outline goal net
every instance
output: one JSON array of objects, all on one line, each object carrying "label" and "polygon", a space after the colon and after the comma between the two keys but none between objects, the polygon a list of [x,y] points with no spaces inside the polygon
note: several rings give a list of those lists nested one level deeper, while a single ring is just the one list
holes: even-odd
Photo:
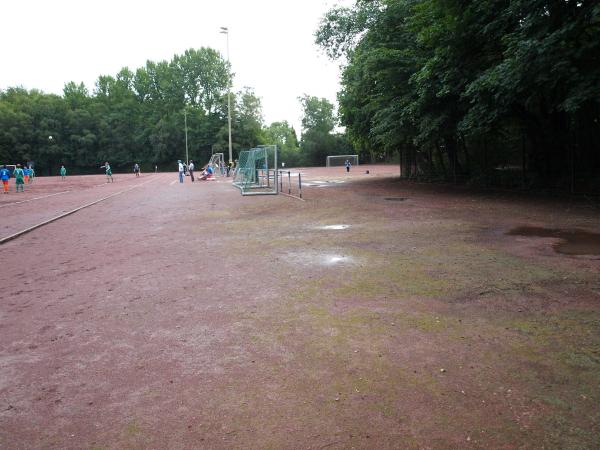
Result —
[{"label": "goal net", "polygon": [[278,194],[277,169],[277,145],[270,146],[262,146],[241,152],[236,167],[233,182],[234,186],[238,187],[243,195],[261,195]]},{"label": "goal net", "polygon": [[216,177],[217,175],[224,176],[226,173],[225,168],[224,153],[214,153],[211,158],[208,164],[213,168],[214,174]]},{"label": "goal net", "polygon": [[353,166],[359,166],[358,155],[333,155],[331,156],[327,156],[326,161],[326,167],[341,166],[345,166],[346,160]]}]

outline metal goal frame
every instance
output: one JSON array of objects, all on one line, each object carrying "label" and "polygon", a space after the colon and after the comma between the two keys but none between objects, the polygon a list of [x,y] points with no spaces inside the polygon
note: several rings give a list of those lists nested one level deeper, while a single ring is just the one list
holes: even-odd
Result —
[{"label": "metal goal frame", "polygon": [[234,175],[233,185],[239,189],[242,195],[275,195],[279,194],[279,188],[277,164],[277,145],[262,145],[252,149],[240,152]]},{"label": "metal goal frame", "polygon": [[[349,162],[354,166],[358,166],[359,164],[359,159],[357,154],[353,155],[331,155],[326,157],[326,167],[343,166],[344,166],[345,162],[345,160],[353,159],[353,160]],[[338,159],[342,160],[342,164],[331,164],[332,160],[336,160],[337,161]]]}]

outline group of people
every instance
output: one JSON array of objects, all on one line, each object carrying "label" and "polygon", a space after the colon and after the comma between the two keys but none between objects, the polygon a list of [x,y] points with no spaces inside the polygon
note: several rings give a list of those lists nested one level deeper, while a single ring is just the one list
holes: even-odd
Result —
[{"label": "group of people", "polygon": [[195,167],[193,162],[194,161],[190,160],[189,165],[186,164],[180,160],[178,160],[178,166],[179,182],[182,183],[184,182],[184,177],[189,174],[191,178],[191,181],[194,182],[195,180],[194,175],[194,171]]},{"label": "group of people", "polygon": [[0,179],[3,185],[3,193],[8,195],[9,191],[9,181],[12,175],[15,179],[16,192],[24,192],[24,185],[32,183],[35,176],[34,168],[28,166],[22,167],[21,164],[17,164],[12,172],[4,165],[0,169]]},{"label": "group of people", "polygon": [[[185,177],[189,175],[192,182],[195,182],[196,178],[194,173],[195,171],[195,165],[192,159],[188,164],[180,160],[177,161],[178,167],[179,182],[183,184]],[[201,176],[196,179],[200,180],[206,180],[214,176],[214,169],[211,164],[207,164],[202,170]]]},{"label": "group of people", "polygon": [[[112,173],[112,169],[109,162],[105,162],[100,168],[105,170],[105,174],[107,178],[107,183],[114,182]],[[135,163],[133,167],[133,172],[137,178],[140,176],[141,170],[139,164]],[[62,180],[64,181],[67,175],[67,171],[64,165],[62,164],[59,172]]]},{"label": "group of people", "polygon": [[[0,168],[0,179],[3,185],[3,191],[6,195],[9,191],[9,181],[11,177],[15,177],[16,192],[24,192],[24,185],[32,183],[35,173],[32,167],[26,166],[24,167],[18,163],[12,171],[5,165]],[[189,175],[192,182],[196,181],[194,161],[190,160],[188,165],[178,159],[179,182],[183,183],[185,176]],[[235,168],[236,164],[231,160],[227,165],[221,163],[218,168],[220,173],[229,177],[232,172],[235,173]],[[206,180],[213,177],[215,169],[209,164],[202,168],[202,175],[196,179]],[[112,183],[114,180],[111,167],[109,162],[105,162],[100,168],[105,170],[105,174],[107,179],[107,183]],[[65,165],[61,165],[59,172],[62,181],[66,180],[67,172]],[[137,178],[141,173],[140,165],[136,162],[133,167],[133,172]],[[155,166],[155,173],[159,169]]]},{"label": "group of people", "polygon": [[[103,166],[100,166],[101,169],[105,169],[105,174],[107,178],[107,183],[111,183],[114,182],[111,166],[110,166],[109,162],[105,162]],[[137,178],[138,177],[139,177],[141,173],[141,169],[139,164],[135,163],[133,167],[133,172]],[[157,171],[157,166],[156,169]]]},{"label": "group of people", "polygon": [[[4,164],[0,169],[0,181],[2,181],[4,195],[9,193],[9,181],[12,176],[15,180],[16,192],[24,192],[24,185],[32,183],[35,176],[35,172],[33,168],[29,166],[24,167],[18,163],[12,171]],[[99,168],[104,169],[107,179],[107,183],[114,182],[111,166],[107,161]],[[67,170],[65,166],[61,165],[59,172],[62,181],[66,180]],[[136,177],[139,177],[141,172],[139,164],[135,163],[133,170]]]}]

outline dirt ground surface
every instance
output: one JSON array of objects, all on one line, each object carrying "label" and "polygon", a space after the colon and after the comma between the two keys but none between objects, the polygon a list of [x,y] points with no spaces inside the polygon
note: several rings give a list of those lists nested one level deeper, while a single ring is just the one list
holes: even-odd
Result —
[{"label": "dirt ground surface", "polygon": [[131,448],[294,449],[404,448],[425,449],[599,448],[600,421],[600,258],[597,254],[567,255],[555,251],[560,238],[506,234],[518,227],[600,233],[600,211],[596,205],[398,181],[398,166],[357,166],[347,175],[342,168],[303,169],[303,201],[285,196],[242,197],[228,180],[178,184],[176,174],[116,175],[114,184],[106,184],[103,176],[39,178],[21,194],[13,193],[0,197],[0,239],[100,198],[110,198],[0,245],[0,449],[60,448],[103,449]]}]

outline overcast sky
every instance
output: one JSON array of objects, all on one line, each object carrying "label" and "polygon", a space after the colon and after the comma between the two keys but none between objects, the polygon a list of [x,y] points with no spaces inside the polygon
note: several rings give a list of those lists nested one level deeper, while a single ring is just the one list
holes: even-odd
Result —
[{"label": "overcast sky", "polygon": [[226,56],[226,37],[218,32],[221,25],[229,28],[229,51],[236,91],[246,85],[252,87],[261,99],[266,123],[287,120],[299,130],[301,115],[298,97],[304,94],[325,97],[334,103],[338,87],[339,72],[337,63],[330,62],[314,44],[314,33],[323,14],[335,4],[349,4],[348,0],[245,0],[186,1],[182,0],[156,1],[105,0],[101,2],[88,0],[4,0],[0,5],[2,24],[0,28],[0,89],[17,86],[60,94],[66,81],[84,82],[91,93],[98,75],[115,75],[125,65],[133,70],[145,65],[146,60],[171,60],[174,54],[181,54],[188,48],[212,47]]}]

